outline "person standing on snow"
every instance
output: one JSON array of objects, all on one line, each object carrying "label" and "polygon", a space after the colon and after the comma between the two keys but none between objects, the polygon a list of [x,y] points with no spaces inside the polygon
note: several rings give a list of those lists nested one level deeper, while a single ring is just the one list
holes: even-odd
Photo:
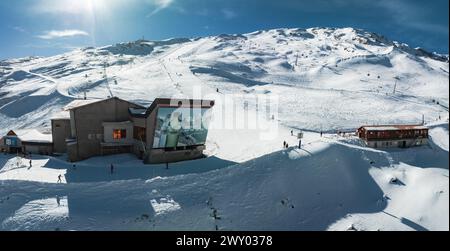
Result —
[{"label": "person standing on snow", "polygon": [[58,175],[58,179],[57,183],[62,183],[62,178],[61,180],[62,176],[61,174]]},{"label": "person standing on snow", "polygon": [[29,162],[29,166],[31,169],[32,165],[32,160],[30,158]]},{"label": "person standing on snow", "polygon": [[114,167],[112,163],[110,166],[110,171],[112,175],[114,172]]}]

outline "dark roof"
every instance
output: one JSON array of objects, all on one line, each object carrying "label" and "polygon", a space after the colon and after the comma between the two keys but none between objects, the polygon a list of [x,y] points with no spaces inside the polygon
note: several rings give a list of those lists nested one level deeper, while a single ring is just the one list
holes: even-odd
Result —
[{"label": "dark roof", "polygon": [[363,128],[364,128],[369,131],[388,131],[407,130],[428,130],[428,127],[427,127],[423,125],[368,125],[364,126],[361,126],[360,129]]},{"label": "dark roof", "polygon": [[145,116],[147,109],[145,108],[129,108],[129,111],[130,115],[134,116],[136,117]]},{"label": "dark roof", "polygon": [[163,98],[156,98],[152,103],[149,108],[146,109],[145,112],[141,109],[132,109],[134,110],[129,109],[130,114],[134,117],[142,117],[146,118],[150,115],[152,111],[159,107],[172,107],[176,108],[178,107],[201,108],[210,108],[214,106],[215,102],[212,100],[187,99],[179,99],[173,98],[175,99]]}]

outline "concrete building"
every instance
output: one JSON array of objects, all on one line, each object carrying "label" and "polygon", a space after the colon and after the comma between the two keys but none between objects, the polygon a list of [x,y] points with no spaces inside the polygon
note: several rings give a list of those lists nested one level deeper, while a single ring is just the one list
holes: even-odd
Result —
[{"label": "concrete building", "polygon": [[114,97],[103,100],[75,100],[65,107],[65,115],[55,117],[52,121],[52,130],[55,152],[67,152],[69,161],[79,161],[93,156],[122,153],[134,153],[146,163],[166,163],[199,158],[203,156],[208,128],[208,112],[214,105],[214,101],[179,99],[156,99],[148,108]]},{"label": "concrete building", "polygon": [[209,111],[214,105],[214,101],[209,100],[167,99],[163,99],[157,98],[148,109],[130,109],[129,112],[134,125],[134,139],[138,143],[134,145],[134,152],[139,156],[143,158],[145,163],[165,163],[174,162],[191,159],[201,158],[205,149],[205,144],[208,131],[208,125],[210,117]]},{"label": "concrete building", "polygon": [[0,138],[0,150],[3,152],[14,153],[12,154],[21,153],[29,153],[45,155],[49,155],[53,153],[52,134],[44,134],[34,129],[26,129],[24,130],[10,130],[7,134]]},{"label": "concrete building", "polygon": [[362,139],[366,144],[367,146],[375,148],[387,148],[396,147],[403,148],[424,145],[428,144],[428,128],[422,125],[379,125],[375,126],[363,126],[358,129],[357,132],[358,137]]},{"label": "concrete building", "polygon": [[69,112],[68,111],[64,111],[55,116],[51,119],[51,123],[53,143],[53,149],[54,153],[63,153],[67,152],[66,141],[66,139],[70,137],[71,133],[70,118]]},{"label": "concrete building", "polygon": [[[129,152],[132,147],[133,143],[127,140],[126,136],[128,127],[125,122],[129,121],[129,108],[143,108],[143,107],[121,99],[114,97],[109,99],[99,100],[76,100],[67,105],[65,109],[69,111],[70,119],[70,133],[68,136],[66,131],[60,135],[56,134],[55,141],[63,141],[58,137],[63,136],[66,143],[68,158],[71,161],[77,161],[104,154],[115,153],[122,153]],[[114,128],[114,135],[110,135],[109,128]],[[126,130],[121,135],[120,130]],[[132,130],[127,133],[132,135]]]}]

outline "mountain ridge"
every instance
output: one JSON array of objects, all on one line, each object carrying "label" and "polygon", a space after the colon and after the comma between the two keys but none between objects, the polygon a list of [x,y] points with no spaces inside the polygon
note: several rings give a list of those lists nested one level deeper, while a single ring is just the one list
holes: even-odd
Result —
[{"label": "mountain ridge", "polygon": [[[0,115],[3,119],[2,125],[16,124],[19,128],[34,126],[49,128],[48,118],[72,99],[82,98],[86,92],[88,98],[104,98],[113,95],[129,100],[150,102],[157,97],[191,96],[193,87],[200,86],[204,94],[213,92],[217,89],[223,90],[223,94],[278,95],[281,99],[282,124],[310,130],[334,130],[340,128],[354,128],[360,124],[375,123],[415,123],[421,120],[422,114],[428,114],[431,119],[448,110],[448,57],[431,53],[419,48],[415,49],[372,32],[351,28],[285,28],[262,30],[243,34],[225,34],[200,38],[173,38],[160,41],[140,40],[99,47],[88,47],[49,57],[32,57],[0,61]],[[361,108],[351,109],[351,99],[359,100]],[[29,112],[41,109],[44,115],[37,118]],[[373,117],[362,109],[380,110]],[[321,94],[321,99],[311,98]],[[375,108],[375,104],[386,108]],[[324,117],[331,118],[323,123]],[[297,107],[304,107],[300,112]]]}]

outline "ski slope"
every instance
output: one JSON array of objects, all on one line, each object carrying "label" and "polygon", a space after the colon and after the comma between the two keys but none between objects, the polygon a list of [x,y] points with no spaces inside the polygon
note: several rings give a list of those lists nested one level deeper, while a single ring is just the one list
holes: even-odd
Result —
[{"label": "ski slope", "polygon": [[[235,163],[214,157],[174,164],[167,171],[164,165],[145,166],[131,155],[122,155],[94,158],[77,163],[75,168],[58,158],[34,157],[35,166],[28,168],[8,168],[15,159],[8,155],[0,157],[1,162],[7,162],[0,171],[0,213],[1,229],[6,230],[332,230],[364,230],[368,231],[385,230],[448,230],[448,152],[431,142],[430,146],[407,149],[377,150],[360,146],[354,136],[340,137],[326,133],[322,138],[309,135],[301,150],[295,147],[283,149],[240,163]],[[109,174],[108,163],[115,163],[115,174]],[[56,183],[58,173],[63,173],[65,178],[61,184]],[[449,124],[438,124],[433,130],[447,129]]]},{"label": "ski slope", "polygon": [[90,47],[47,58],[28,58],[5,60],[0,63],[0,133],[4,133],[8,125],[14,124],[18,127],[49,127],[48,117],[75,98],[82,98],[86,92],[87,98],[105,98],[112,95],[147,105],[156,97],[187,97],[212,95],[218,87],[220,94],[247,95],[271,95],[279,97],[279,121],[285,126],[316,131],[326,131],[355,128],[362,124],[413,123],[421,122],[423,113],[427,121],[433,121],[440,116],[445,117],[448,112],[448,56],[426,53],[421,49],[414,49],[376,34],[350,28],[337,29],[327,28],[312,28],[308,29],[280,29],[261,31],[240,35],[223,35],[194,39],[174,39],[158,42],[142,40],[97,48]]},{"label": "ski slope", "polygon": [[[311,28],[307,29],[274,29],[238,35],[222,35],[192,39],[171,39],[163,41],[138,41],[96,48],[90,47],[47,58],[33,57],[0,61],[0,136],[12,129],[36,129],[44,133],[50,132],[50,120],[68,103],[85,95],[90,99],[115,96],[145,105],[157,97],[210,98],[216,100],[205,152],[209,158],[172,164],[168,171],[162,165],[144,165],[132,155],[119,155],[93,158],[71,165],[63,157],[33,156],[33,166],[29,168],[29,160],[11,155],[0,155],[0,230],[420,230],[448,230],[448,71],[448,56],[430,53],[388,39],[376,34],[351,28]],[[364,147],[352,134],[342,137],[335,134],[337,130],[351,132],[362,124],[421,123],[423,114],[430,129],[430,145],[411,149],[376,150]],[[258,106],[256,97],[278,97],[277,112],[264,117],[257,117]],[[302,149],[297,149],[298,139],[290,134],[303,131]],[[257,127],[236,127],[257,120]],[[235,109],[227,109],[226,97],[230,99]],[[115,164],[115,173],[110,175],[108,166]],[[291,146],[283,150],[283,140]],[[64,177],[58,185],[58,175]],[[225,123],[232,121],[229,129]]]}]

